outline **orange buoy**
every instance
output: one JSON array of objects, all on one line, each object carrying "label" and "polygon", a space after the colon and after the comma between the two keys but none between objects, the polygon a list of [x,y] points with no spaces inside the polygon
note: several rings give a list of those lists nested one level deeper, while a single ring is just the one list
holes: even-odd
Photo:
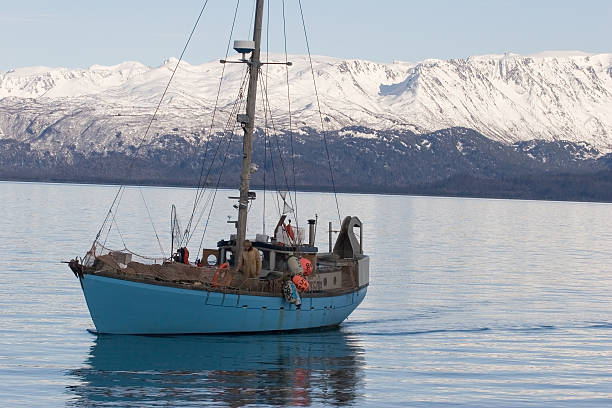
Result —
[{"label": "orange buoy", "polygon": [[292,280],[298,291],[303,292],[309,289],[309,284],[307,280],[303,277],[299,275],[295,275],[292,279]]},{"label": "orange buoy", "polygon": [[220,278],[223,283],[226,279],[229,271],[229,264],[230,263],[226,262],[222,264],[221,264],[215,273],[212,280],[212,286],[216,288],[219,284],[219,280]]},{"label": "orange buoy", "polygon": [[185,246],[184,249],[184,258],[183,260],[184,264],[190,265],[189,264],[189,252],[187,248]]},{"label": "orange buoy", "polygon": [[307,259],[302,257],[300,260],[300,261],[302,268],[304,277],[305,276],[309,276],[313,271],[313,267],[311,261]]},{"label": "orange buoy", "polygon": [[285,230],[289,238],[293,241],[295,241],[295,235],[292,227],[290,222],[289,220],[289,224],[285,226]]}]

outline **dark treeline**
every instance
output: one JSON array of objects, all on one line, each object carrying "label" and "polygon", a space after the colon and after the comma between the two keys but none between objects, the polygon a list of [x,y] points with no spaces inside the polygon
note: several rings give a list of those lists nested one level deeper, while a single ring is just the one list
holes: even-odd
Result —
[{"label": "dark treeline", "polygon": [[[478,197],[612,202],[612,157],[599,155],[592,148],[566,142],[531,141],[508,145],[493,141],[469,129],[454,128],[419,136],[409,132],[377,132],[376,138],[354,138],[345,132],[352,129],[363,133],[374,132],[363,128],[346,128],[342,136],[338,131],[328,134],[328,147],[337,191],[345,192],[432,195]],[[165,135],[156,146],[141,149],[136,156],[128,149],[124,152],[97,152],[86,154],[71,149],[53,152],[32,149],[29,144],[9,139],[0,140],[0,180],[152,185],[195,186],[201,180],[211,186],[236,188],[239,179],[241,151],[240,137],[230,140],[218,137],[209,141],[207,154],[204,148],[191,145],[178,135]],[[296,163],[291,162],[291,139],[286,135],[265,139],[261,133],[257,134],[254,150],[254,162],[260,165],[252,180],[253,189],[264,187],[271,189],[293,189],[293,168],[295,163],[295,186],[298,190],[331,191],[332,187],[327,153],[320,134],[312,133],[294,135],[293,148]]]}]

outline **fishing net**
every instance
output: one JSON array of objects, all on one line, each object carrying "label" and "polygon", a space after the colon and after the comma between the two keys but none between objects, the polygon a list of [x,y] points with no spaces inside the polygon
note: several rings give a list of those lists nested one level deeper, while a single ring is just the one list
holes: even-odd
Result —
[{"label": "fishing net", "polygon": [[111,255],[118,262],[126,265],[131,262],[136,262],[147,265],[160,264],[160,265],[167,261],[167,258],[157,257],[151,257],[138,254],[126,248],[120,249],[113,249],[106,247],[98,241],[94,241],[92,247],[87,253],[83,260],[83,265],[90,267],[94,264],[96,258],[105,255]]}]

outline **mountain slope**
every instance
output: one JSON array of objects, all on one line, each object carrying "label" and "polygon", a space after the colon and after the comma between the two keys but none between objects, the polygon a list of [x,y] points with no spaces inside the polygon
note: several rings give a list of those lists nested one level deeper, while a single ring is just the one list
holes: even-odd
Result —
[{"label": "mountain slope", "polygon": [[[348,126],[361,126],[368,129],[406,131],[425,133],[452,127],[472,128],[492,140],[507,144],[531,140],[586,142],[604,153],[612,150],[612,54],[584,55],[545,53],[537,56],[494,55],[455,60],[427,60],[420,63],[381,63],[314,56],[314,68],[326,129],[338,131]],[[160,136],[171,133],[196,146],[209,136],[210,120],[222,67],[217,61],[196,66],[182,62],[149,135],[143,140],[144,131],[177,60],[171,59],[159,67],[151,68],[138,63],[129,62],[109,67],[95,66],[85,69],[45,68],[21,68],[0,74],[0,138],[12,139],[55,154],[71,150],[82,152],[128,152],[141,142],[158,147]],[[315,100],[308,58],[304,56],[290,56],[294,65],[289,69],[293,123],[296,129],[321,128]],[[277,128],[287,124],[287,93],[284,67],[271,65],[263,68],[267,91]],[[220,99],[221,114],[217,114],[216,129],[222,128],[244,75],[244,66],[228,63]],[[285,56],[271,55],[270,60],[281,61]]]}]

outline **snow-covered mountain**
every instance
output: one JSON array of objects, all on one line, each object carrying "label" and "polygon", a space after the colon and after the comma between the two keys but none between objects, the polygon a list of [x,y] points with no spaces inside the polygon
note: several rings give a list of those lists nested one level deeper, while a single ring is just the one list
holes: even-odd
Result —
[{"label": "snow-covered mountain", "polygon": [[[426,133],[453,127],[471,128],[494,140],[507,144],[530,140],[586,142],[603,152],[612,151],[612,54],[593,55],[578,52],[546,53],[528,56],[510,54],[478,56],[463,59],[384,63],[313,56],[316,81],[326,130],[341,130],[349,126],[358,126],[377,131],[393,130]],[[66,149],[83,152],[102,151],[123,151],[134,145],[140,144],[149,121],[177,61],[171,58],[159,67],[147,67],[134,61],[108,67],[93,66],[87,69],[48,68],[42,67],[21,68],[0,73],[0,138],[29,143],[32,148],[54,152]],[[207,137],[223,64],[215,61],[200,65],[181,63],[145,143],[155,144],[160,135],[174,134],[193,144]],[[308,56],[292,55],[289,76],[293,125],[297,128],[321,129]],[[287,91],[284,65],[269,65],[262,68],[275,125],[280,127],[287,123]],[[217,115],[215,129],[223,128],[244,77],[244,65],[227,63],[219,101],[222,113]],[[361,133],[350,130],[344,133],[357,137],[376,138],[377,133]],[[270,55],[270,61],[284,61],[284,55]],[[259,94],[259,114],[263,118],[262,98]]]}]

